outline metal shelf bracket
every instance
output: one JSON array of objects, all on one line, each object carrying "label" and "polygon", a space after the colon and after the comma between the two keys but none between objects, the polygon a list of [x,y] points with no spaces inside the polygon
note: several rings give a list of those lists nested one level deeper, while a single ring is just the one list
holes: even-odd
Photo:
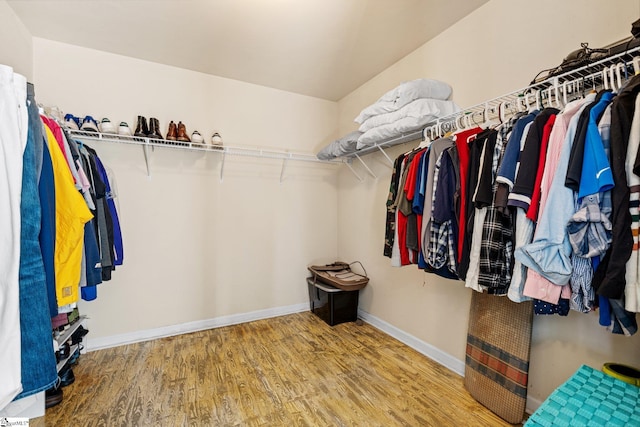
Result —
[{"label": "metal shelf bracket", "polygon": [[359,181],[359,182],[363,182],[364,180],[354,169],[352,166],[350,161],[345,161],[347,162],[344,162],[351,171]]},{"label": "metal shelf bracket", "polygon": [[394,162],[388,155],[384,150],[382,147],[383,146],[378,145],[377,147],[387,160],[392,167],[394,164]]},{"label": "metal shelf bracket", "polygon": [[371,176],[375,179],[377,179],[377,177],[373,172],[368,166],[356,152],[355,156],[362,164]]},{"label": "metal shelf bracket", "polygon": [[280,176],[280,184],[282,184],[284,175],[285,167],[288,159],[286,158],[284,158],[282,162],[282,164]]},{"label": "metal shelf bracket", "polygon": [[226,155],[226,150],[224,150],[222,155],[222,159],[220,171],[220,181],[222,184],[223,180],[224,170]]},{"label": "metal shelf bracket", "polygon": [[148,139],[147,139],[143,145],[143,150],[145,161],[147,173],[147,175],[150,179],[151,175],[150,164],[150,157]]}]

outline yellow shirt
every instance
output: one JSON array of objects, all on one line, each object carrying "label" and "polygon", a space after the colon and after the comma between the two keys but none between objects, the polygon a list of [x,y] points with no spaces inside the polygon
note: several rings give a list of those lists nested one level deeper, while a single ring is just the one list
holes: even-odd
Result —
[{"label": "yellow shirt", "polygon": [[44,125],[54,172],[56,228],[54,259],[54,265],[57,302],[58,306],[64,306],[78,301],[84,238],[84,224],[92,219],[93,215],[88,208],[83,197],[75,187],[74,180],[68,165],[51,129],[46,124]]}]

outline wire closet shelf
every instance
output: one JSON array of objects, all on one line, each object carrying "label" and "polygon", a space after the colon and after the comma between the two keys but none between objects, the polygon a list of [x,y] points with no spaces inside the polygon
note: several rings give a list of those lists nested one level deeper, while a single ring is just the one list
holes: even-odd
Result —
[{"label": "wire closet shelf", "polygon": [[326,161],[319,160],[315,155],[311,154],[293,152],[286,150],[279,150],[267,148],[237,146],[215,145],[202,143],[186,142],[160,139],[156,139],[145,137],[129,136],[87,131],[68,129],[70,136],[82,140],[89,140],[140,145],[154,148],[159,147],[180,148],[198,151],[211,152],[240,156],[269,158],[313,162],[319,162],[326,163]]},{"label": "wire closet shelf", "polygon": [[288,161],[297,161],[317,163],[341,163],[341,160],[329,162],[317,159],[316,155],[267,148],[220,145],[178,141],[112,134],[79,130],[67,129],[71,137],[83,141],[97,141],[138,145],[142,147],[146,163],[147,175],[151,177],[151,168],[150,164],[151,154],[150,150],[160,147],[178,148],[195,151],[219,153],[222,157],[220,172],[220,181],[223,180],[226,155],[282,160],[280,182],[283,181],[285,168]]},{"label": "wire closet shelf", "polygon": [[432,139],[466,126],[481,125],[485,122],[493,120],[504,121],[516,113],[534,107],[539,109],[549,106],[559,107],[571,100],[584,95],[593,89],[611,89],[615,91],[619,90],[630,77],[640,72],[640,46],[638,46],[583,66],[532,84],[526,87],[480,103],[450,115],[438,119],[425,126],[423,130],[423,137]]},{"label": "wire closet shelf", "polygon": [[420,139],[425,140],[432,140],[465,127],[480,126],[494,121],[505,121],[518,112],[534,108],[542,108],[549,105],[557,107],[585,94],[590,90],[602,88],[619,90],[627,79],[640,71],[640,46],[638,46],[578,68],[566,72],[472,106],[430,122],[421,130],[377,143],[365,149],[345,155],[343,159],[352,160],[356,158],[362,163],[371,176],[376,177],[360,157],[373,152],[381,152],[392,166],[393,162],[383,149]]}]

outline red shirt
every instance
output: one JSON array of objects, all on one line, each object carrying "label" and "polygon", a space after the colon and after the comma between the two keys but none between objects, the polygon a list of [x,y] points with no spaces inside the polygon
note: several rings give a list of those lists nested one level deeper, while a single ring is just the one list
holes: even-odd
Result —
[{"label": "red shirt", "polygon": [[541,183],[545,167],[546,159],[546,154],[551,132],[556,119],[556,114],[550,116],[543,129],[543,132],[540,149],[538,167],[536,174],[536,178],[530,205],[528,211],[527,209],[526,217],[535,222],[537,221],[541,196]]},{"label": "red shirt", "polygon": [[454,136],[460,164],[459,163],[460,177],[460,211],[458,221],[458,225],[459,231],[458,236],[457,261],[460,262],[462,257],[464,237],[466,229],[466,204],[467,178],[469,166],[469,148],[468,143],[473,140],[482,129],[478,127],[461,131]]}]

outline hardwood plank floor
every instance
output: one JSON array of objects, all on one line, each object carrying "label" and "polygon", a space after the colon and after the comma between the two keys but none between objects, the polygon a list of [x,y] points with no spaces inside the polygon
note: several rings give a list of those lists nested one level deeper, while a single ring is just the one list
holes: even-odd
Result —
[{"label": "hardwood plank floor", "polygon": [[45,416],[31,421],[32,426],[278,426],[510,426],[480,404],[465,391],[462,378],[368,324],[347,323],[331,327],[310,312],[296,314],[108,349],[83,354],[74,368],[75,383],[64,388],[64,400],[60,405],[46,410]]}]

